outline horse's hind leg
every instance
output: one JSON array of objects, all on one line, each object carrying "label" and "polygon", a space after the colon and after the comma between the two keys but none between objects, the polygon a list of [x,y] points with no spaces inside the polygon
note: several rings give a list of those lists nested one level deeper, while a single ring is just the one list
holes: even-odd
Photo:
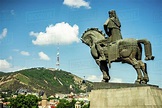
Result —
[{"label": "horse's hind leg", "polygon": [[140,63],[134,58],[124,58],[124,62],[125,61],[133,66],[137,73],[137,81],[136,79],[135,83],[140,84],[143,79],[143,78],[140,67]]},{"label": "horse's hind leg", "polygon": [[139,61],[137,61],[134,57],[132,60],[133,64],[133,68],[134,67],[136,71],[138,76],[137,77],[137,81],[136,79],[135,83],[140,84],[141,82],[142,80],[143,82],[143,77],[141,71],[141,66]]},{"label": "horse's hind leg", "polygon": [[139,61],[141,68],[142,71],[144,76],[143,79],[142,83],[148,84],[146,83],[150,80],[149,79],[147,71],[147,64],[142,62],[140,59]]}]

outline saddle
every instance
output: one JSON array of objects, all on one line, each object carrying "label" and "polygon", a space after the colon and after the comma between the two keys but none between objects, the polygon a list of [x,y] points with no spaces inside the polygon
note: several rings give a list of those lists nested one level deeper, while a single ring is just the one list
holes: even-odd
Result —
[{"label": "saddle", "polygon": [[108,60],[109,64],[110,63],[113,61],[115,61],[121,58],[120,56],[120,52],[124,49],[128,49],[133,50],[131,49],[136,49],[137,45],[137,41],[135,39],[129,38],[127,39],[121,39],[114,42],[109,43],[107,46],[107,51],[105,53],[107,52]]}]

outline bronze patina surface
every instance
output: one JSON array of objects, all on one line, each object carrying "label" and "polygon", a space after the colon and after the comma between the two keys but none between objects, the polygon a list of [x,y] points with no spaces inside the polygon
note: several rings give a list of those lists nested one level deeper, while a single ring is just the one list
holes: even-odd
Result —
[{"label": "bronze patina surface", "polygon": [[154,60],[154,56],[152,56],[152,50],[150,41],[146,39],[139,39],[129,38],[123,39],[120,32],[120,26],[121,28],[120,22],[114,10],[108,12],[110,17],[106,22],[104,25],[104,29],[108,37],[106,37],[104,33],[100,30],[97,28],[91,28],[86,30],[83,34],[81,38],[82,42],[89,46],[90,48],[91,54],[93,58],[94,58],[96,62],[103,74],[103,82],[109,82],[110,79],[109,70],[107,65],[108,63],[110,68],[111,67],[111,63],[114,62],[118,62],[127,63],[133,66],[137,73],[137,78],[135,82],[135,83],[140,84],[144,83],[146,85],[149,80],[149,79],[147,71],[147,64],[142,61],[142,45],[144,45],[145,59],[146,60]]}]

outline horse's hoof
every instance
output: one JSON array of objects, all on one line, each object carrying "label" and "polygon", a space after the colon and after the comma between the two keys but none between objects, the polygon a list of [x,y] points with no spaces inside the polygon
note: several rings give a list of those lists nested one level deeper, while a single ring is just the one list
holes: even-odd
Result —
[{"label": "horse's hoof", "polygon": [[147,83],[148,81],[149,83],[149,78],[148,77],[144,77],[143,80],[144,81]]},{"label": "horse's hoof", "polygon": [[140,80],[136,80],[135,83],[136,84],[140,84],[142,82]]},{"label": "horse's hoof", "polygon": [[146,62],[147,61],[150,60],[154,60],[155,56],[148,56],[150,57],[145,57]]},{"label": "horse's hoof", "polygon": [[110,81],[107,79],[104,81],[108,83]]},{"label": "horse's hoof", "polygon": [[142,79],[141,84],[147,84],[147,83],[144,79],[143,81]]},{"label": "horse's hoof", "polygon": [[140,82],[135,81],[135,84],[140,84]]},{"label": "horse's hoof", "polygon": [[110,81],[107,79],[103,79],[102,82],[104,82],[108,83]]}]

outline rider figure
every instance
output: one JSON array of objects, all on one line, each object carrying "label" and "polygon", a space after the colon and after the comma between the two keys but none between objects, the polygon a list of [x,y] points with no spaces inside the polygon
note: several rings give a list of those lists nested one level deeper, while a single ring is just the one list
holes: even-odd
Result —
[{"label": "rider figure", "polygon": [[112,10],[108,12],[109,14],[109,20],[108,18],[104,24],[104,29],[106,33],[109,37],[110,41],[113,42],[117,40],[122,39],[122,36],[120,30],[121,24],[116,14],[115,10]]},{"label": "rider figure", "polygon": [[121,25],[119,20],[116,14],[115,10],[112,10],[108,12],[109,16],[109,17],[104,24],[104,29],[106,33],[109,37],[106,39],[100,41],[96,43],[96,45],[98,52],[100,55],[99,59],[100,61],[105,60],[106,60],[106,58],[104,54],[103,48],[102,48],[106,43],[104,42],[109,42],[107,43],[113,42],[117,40],[122,39],[122,36],[120,30]]}]

